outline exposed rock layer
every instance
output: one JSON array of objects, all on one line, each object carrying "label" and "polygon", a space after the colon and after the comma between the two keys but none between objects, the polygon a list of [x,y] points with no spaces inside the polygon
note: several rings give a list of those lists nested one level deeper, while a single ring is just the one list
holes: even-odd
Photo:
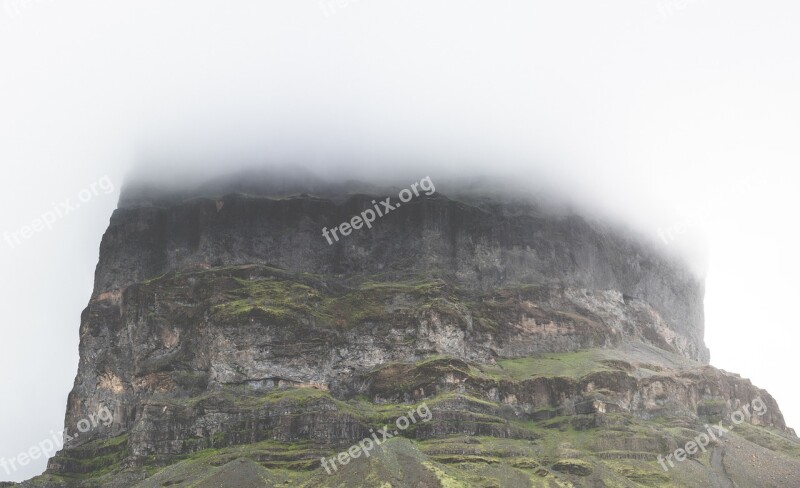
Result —
[{"label": "exposed rock layer", "polygon": [[[237,486],[272,486],[289,483],[313,486],[525,486],[701,486],[720,486],[778,479],[786,486],[798,481],[800,445],[771,396],[740,377],[707,366],[708,352],[703,343],[703,283],[680,265],[622,233],[576,216],[544,213],[532,204],[422,196],[330,246],[320,232],[361,213],[383,195],[295,195],[249,186],[246,193],[226,191],[162,196],[137,188],[126,192],[102,243],[94,293],[81,321],[81,362],[65,416],[67,428],[104,406],[114,411],[114,422],[99,426],[51,460],[48,473],[30,486],[216,486],[218,479],[236,479]],[[710,422],[718,422],[757,399],[765,408],[733,433],[738,451],[719,442],[692,462],[665,473],[654,460],[675,450]],[[430,420],[416,423],[369,458],[358,460],[329,476],[319,466],[320,456],[331,457],[422,404],[430,408]],[[769,455],[778,460],[747,471],[736,470],[744,457]]]}]

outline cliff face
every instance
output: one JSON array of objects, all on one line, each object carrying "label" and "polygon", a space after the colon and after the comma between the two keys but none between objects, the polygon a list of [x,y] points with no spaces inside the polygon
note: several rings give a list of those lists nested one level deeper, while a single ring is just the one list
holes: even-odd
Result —
[{"label": "cliff face", "polygon": [[650,305],[680,339],[680,352],[690,358],[708,363],[708,352],[703,343],[703,282],[649,249],[606,228],[591,225],[577,215],[558,217],[540,214],[528,205],[476,206],[439,196],[417,199],[380,219],[372,229],[357,231],[331,246],[321,234],[323,227],[333,227],[372,207],[375,196],[355,195],[340,203],[308,196],[274,199],[231,194],[214,199],[198,198],[166,207],[132,206],[118,209],[103,240],[96,276],[95,296],[121,290],[134,283],[176,270],[251,264],[273,265],[291,272],[366,278],[381,275],[390,280],[422,275],[443,277],[468,290],[485,291],[518,283],[600,290],[612,290]]},{"label": "cliff face", "polygon": [[[757,470],[739,473],[736,467],[747,455],[779,454],[780,462],[763,468],[770,475],[798,476],[800,446],[771,396],[748,381],[710,367],[703,339],[703,283],[682,267],[626,235],[574,215],[547,214],[528,202],[495,202],[471,197],[421,196],[330,246],[321,231],[349,220],[392,193],[351,194],[331,185],[310,188],[319,196],[247,181],[175,195],[128,189],[103,239],[93,295],[81,321],[81,361],[65,417],[68,428],[105,406],[115,414],[112,424],[98,426],[52,459],[47,474],[32,485],[131,486],[215,486],[212,480],[244,476],[231,486],[259,486],[294,483],[310,486],[667,486],[723,486],[761,476]],[[730,414],[757,398],[764,404],[763,414],[750,416],[738,435],[744,451],[716,447],[705,463],[661,472],[655,456],[673,452],[693,430]],[[422,404],[432,414],[377,450],[382,454],[343,465],[330,475],[320,466],[320,457],[331,457]]]}]

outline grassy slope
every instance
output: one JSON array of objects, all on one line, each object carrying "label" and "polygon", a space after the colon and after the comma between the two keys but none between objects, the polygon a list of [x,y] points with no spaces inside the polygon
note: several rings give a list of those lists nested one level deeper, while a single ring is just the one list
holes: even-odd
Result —
[{"label": "grassy slope", "polygon": [[[315,446],[308,442],[285,443],[274,441],[199,451],[166,468],[148,470],[151,477],[136,485],[140,487],[172,486],[199,487],[221,486],[214,480],[235,479],[238,486],[303,486],[307,487],[364,486],[418,486],[411,482],[443,487],[588,486],[626,487],[655,486],[714,486],[708,475],[713,464],[709,454],[699,455],[666,473],[656,464],[655,455],[670,452],[665,440],[672,440],[679,445],[692,437],[693,431],[676,428],[666,420],[653,419],[646,421],[623,414],[608,414],[604,428],[586,428],[580,421],[584,416],[558,417],[537,422],[487,418],[491,422],[511,423],[530,434],[531,440],[461,435],[419,440],[413,438],[413,430],[406,431],[411,438],[395,438],[373,453],[369,459],[358,459],[329,476],[319,465],[320,456],[331,457],[350,446]],[[555,375],[576,378],[610,367],[606,356],[614,352],[595,350],[566,354],[550,354],[543,357],[500,362],[495,366],[468,365],[469,374],[512,381],[537,376]],[[268,403],[287,402],[298,405],[325,398],[335,403],[337,408],[375,427],[389,423],[415,406],[408,404],[374,404],[362,398],[345,401],[332,399],[327,392],[310,388],[275,391],[259,397],[246,397],[229,391],[230,399],[242,408],[257,408]],[[748,455],[775,456],[800,469],[800,444],[763,428],[747,425],[737,429],[722,447],[737,459],[729,445],[738,446],[743,463]],[[126,442],[124,436],[91,447],[108,454],[87,461],[98,465],[98,470],[80,477],[90,486],[113,486],[113,481],[124,471],[118,462]],[[431,408],[454,399],[492,404],[455,393],[447,393],[426,401]],[[453,360],[446,358],[429,358],[413,365],[415,369],[424,370],[450,364]],[[742,480],[750,479],[757,470],[731,470]],[[639,444],[649,447],[642,450],[624,450],[619,447]]]}]

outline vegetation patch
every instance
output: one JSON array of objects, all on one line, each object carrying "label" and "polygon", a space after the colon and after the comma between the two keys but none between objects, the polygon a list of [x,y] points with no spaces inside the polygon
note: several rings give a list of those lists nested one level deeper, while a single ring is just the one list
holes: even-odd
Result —
[{"label": "vegetation patch", "polygon": [[575,379],[579,379],[589,374],[604,371],[610,371],[615,369],[604,363],[606,357],[602,350],[586,350],[571,353],[549,354],[538,357],[533,357],[514,359],[498,360],[498,365],[502,372],[485,367],[485,371],[506,375],[516,380],[521,380],[539,377],[565,377]]},{"label": "vegetation patch", "polygon": [[437,478],[440,482],[443,488],[467,488],[467,486],[461,482],[450,476],[444,471],[432,463],[427,462],[422,464],[433,472]]},{"label": "vegetation patch", "polygon": [[589,476],[592,472],[592,465],[580,459],[565,459],[557,462],[552,465],[551,468],[556,471],[582,477]]}]

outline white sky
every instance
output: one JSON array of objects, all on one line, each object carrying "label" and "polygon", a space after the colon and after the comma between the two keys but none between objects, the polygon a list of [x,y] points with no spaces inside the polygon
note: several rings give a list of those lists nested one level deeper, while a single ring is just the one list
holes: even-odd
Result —
[{"label": "white sky", "polygon": [[[0,159],[2,163],[0,233],[14,233],[66,199],[76,201],[80,192],[106,176],[116,185],[113,193],[98,192],[71,213],[12,249],[0,235],[0,325],[0,457],[13,458],[61,428],[66,398],[76,372],[80,312],[88,302],[100,239],[115,204],[124,174],[141,155],[187,161],[211,156],[299,163],[331,176],[345,170],[365,178],[385,171],[379,164],[412,165],[431,177],[463,171],[516,174],[522,179],[554,181],[587,204],[609,211],[653,236],[688,219],[700,220],[668,244],[700,263],[696,242],[704,233],[709,247],[706,336],[714,365],[746,376],[776,396],[790,425],[800,427],[800,395],[794,387],[799,262],[796,254],[800,131],[800,3],[784,1],[660,1],[407,1],[365,0],[322,4],[308,0],[227,3],[203,1],[133,2],[6,0],[0,8]],[[0,478],[25,479],[43,470],[41,459],[10,477],[0,470]]]}]

